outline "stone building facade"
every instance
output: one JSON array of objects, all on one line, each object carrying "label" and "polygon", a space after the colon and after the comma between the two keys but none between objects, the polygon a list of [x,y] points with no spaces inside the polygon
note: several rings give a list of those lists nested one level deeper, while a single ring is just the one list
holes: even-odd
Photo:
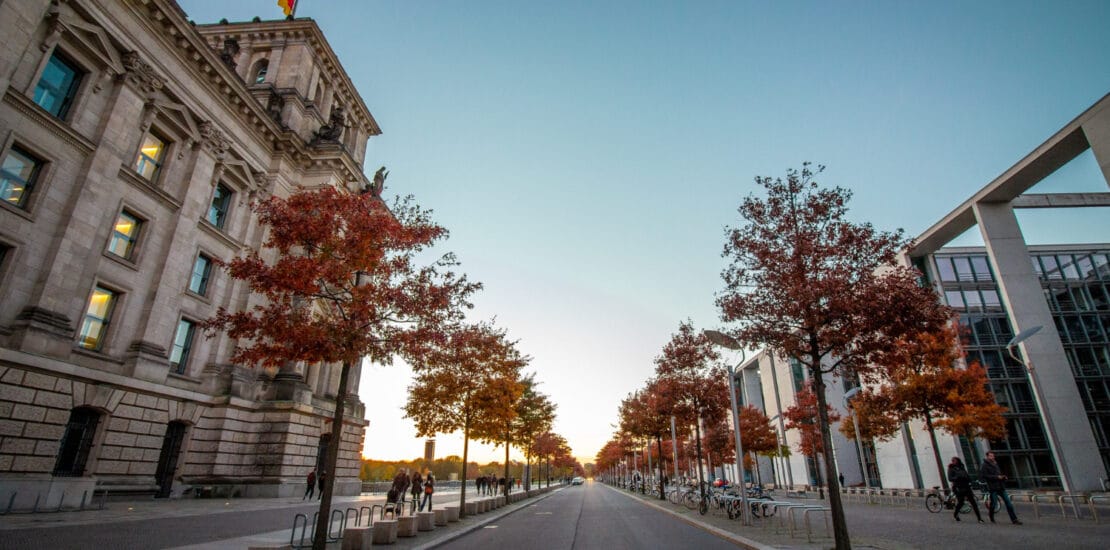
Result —
[{"label": "stone building facade", "polygon": [[[264,232],[250,208],[251,201],[288,194],[298,186],[369,186],[363,165],[367,140],[381,131],[315,22],[306,19],[195,26],[172,0],[5,0],[0,3],[0,91],[0,469],[0,503],[15,509],[81,507],[99,490],[177,495],[188,489],[225,495],[276,496],[299,494],[307,472],[317,466],[330,426],[340,366],[291,364],[277,370],[253,369],[229,364],[233,342],[220,335],[207,339],[196,325],[220,308],[243,309],[258,300],[214,265],[260,247]],[[365,425],[363,404],[350,395],[335,486],[338,494],[355,494]],[[360,372],[355,368],[349,387],[358,388]]]}]

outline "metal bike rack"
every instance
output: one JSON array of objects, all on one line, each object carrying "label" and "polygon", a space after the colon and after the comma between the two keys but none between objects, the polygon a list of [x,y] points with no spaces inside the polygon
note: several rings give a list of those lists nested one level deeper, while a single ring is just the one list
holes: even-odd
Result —
[{"label": "metal bike rack", "polygon": [[1079,509],[1079,499],[1087,498],[1087,496],[1082,494],[1063,494],[1058,496],[1058,501],[1062,517],[1066,517],[1066,514],[1064,510],[1064,500],[1066,499],[1071,500],[1073,513],[1076,519],[1082,519]]},{"label": "metal bike rack", "polygon": [[1106,495],[1100,495],[1096,496],[1091,496],[1088,500],[1088,506],[1092,514],[1094,520],[1096,524],[1100,523],[1100,519],[1098,513],[1097,501],[1101,501],[1103,502],[1110,503],[1110,496]]},{"label": "metal bike rack", "polygon": [[[310,536],[310,544],[304,546],[304,540],[306,532],[308,529],[308,519],[306,514],[297,513],[294,518],[293,526],[290,537],[290,546],[293,548],[304,548],[311,547],[311,540],[315,537]],[[298,523],[302,518],[304,523],[302,524],[301,535],[297,542],[294,542],[294,538],[296,534]]]},{"label": "metal bike rack", "polygon": [[1036,518],[1040,518],[1038,503],[1038,497],[1041,497],[1042,495],[1034,494],[1030,496],[1030,500],[1033,505],[1034,517]]}]

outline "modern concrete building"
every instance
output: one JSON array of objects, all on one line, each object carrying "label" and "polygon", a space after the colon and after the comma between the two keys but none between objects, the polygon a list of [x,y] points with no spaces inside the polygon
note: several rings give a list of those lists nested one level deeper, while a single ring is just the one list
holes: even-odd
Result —
[{"label": "modern concrete building", "polygon": [[[903,259],[920,269],[949,305],[956,309],[968,331],[967,358],[985,365],[998,402],[1007,407],[1008,435],[1004,441],[969,441],[938,432],[938,444],[944,460],[959,454],[974,470],[987,449],[994,450],[1012,488],[1061,488],[1074,492],[1099,490],[1110,475],[1110,243],[1027,246],[1014,213],[1015,208],[1110,207],[1110,193],[1026,194],[1028,190],[1061,167],[1089,151],[1110,186],[1110,94],[1060,130],[1039,147],[918,237]],[[892,441],[863,445],[873,485],[903,488],[927,488],[941,483],[925,427],[907,424]],[[764,352],[744,363],[745,377],[762,381],[762,403],[754,403],[773,418],[791,405],[804,373],[789,361]],[[862,465],[853,443],[834,430],[834,457],[849,486],[862,483]],[[788,462],[778,459],[777,478],[788,486],[812,484],[811,467],[795,454]],[[829,380],[828,402],[849,422],[842,396],[849,388],[841,380]],[[982,236],[984,247],[945,248],[955,237],[977,226]],[[1040,330],[1014,347],[1012,359],[1006,345],[1015,335],[1036,327]],[[776,418],[774,422],[794,449],[796,438]]]},{"label": "modern concrete building", "polygon": [[[334,407],[340,366],[291,364],[275,370],[255,370],[229,364],[232,342],[222,336],[203,338],[196,326],[219,308],[244,309],[257,299],[212,265],[260,247],[264,232],[248,206],[253,199],[286,195],[299,186],[366,186],[363,162],[367,140],[381,131],[315,22],[306,19],[195,26],[172,0],[7,0],[0,3],[0,91],[0,407],[0,501],[17,509],[81,506],[97,490],[145,492],[169,497],[189,487],[229,495],[294,495],[303,490],[306,473],[318,464]],[[357,494],[360,452],[366,423],[362,404],[351,395],[336,478],[338,494]],[[358,388],[357,367],[349,387]]]}]

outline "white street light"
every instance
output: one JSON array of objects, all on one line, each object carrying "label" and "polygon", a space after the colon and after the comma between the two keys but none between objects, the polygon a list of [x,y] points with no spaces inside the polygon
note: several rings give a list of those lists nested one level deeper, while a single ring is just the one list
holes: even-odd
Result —
[{"label": "white street light", "polygon": [[862,436],[858,421],[858,416],[855,409],[850,402],[860,391],[860,387],[855,387],[844,394],[844,406],[851,411],[856,443],[862,474],[865,482],[865,486],[870,490],[871,484],[867,464],[862,445]]},{"label": "white street light", "polygon": [[[1060,454],[1062,450],[1049,410],[1044,401],[1038,375],[1031,360],[1024,360],[1016,355],[1015,348],[1020,344],[1026,341],[1043,329],[1040,324],[1023,330],[1014,336],[1006,345],[1008,353],[1014,360],[1022,365],[1027,370],[1035,398],[1048,433],[1050,448],[1059,471],[1063,488],[1065,494],[1070,494],[1074,486],[1071,479],[1070,473],[1065,462]],[[1073,509],[1076,502],[1073,498]],[[1078,509],[1075,510],[1078,518]]]},{"label": "white street light", "polygon": [[[743,450],[736,397],[735,379],[737,372],[731,364],[727,364],[731,407],[733,417],[736,454],[736,468],[738,473],[741,502],[741,520],[743,525],[749,525],[747,491],[744,480],[743,457]],[[718,331],[712,330],[706,330],[702,333],[714,344],[722,347],[740,352],[741,356],[738,367],[743,364],[745,357],[745,352],[742,345],[734,338]]]}]

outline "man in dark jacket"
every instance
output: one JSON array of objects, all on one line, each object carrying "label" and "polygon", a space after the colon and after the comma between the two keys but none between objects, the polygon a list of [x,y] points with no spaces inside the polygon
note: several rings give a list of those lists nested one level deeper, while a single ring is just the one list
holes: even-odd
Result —
[{"label": "man in dark jacket", "polygon": [[991,522],[994,523],[994,512],[996,505],[996,498],[1001,499],[1005,505],[1010,518],[1013,524],[1019,525],[1023,524],[1017,517],[1010,498],[1006,490],[1005,485],[1006,476],[1002,474],[993,452],[988,452],[985,460],[980,469],[980,475],[987,484],[990,497],[990,502],[988,508],[988,514]]}]

